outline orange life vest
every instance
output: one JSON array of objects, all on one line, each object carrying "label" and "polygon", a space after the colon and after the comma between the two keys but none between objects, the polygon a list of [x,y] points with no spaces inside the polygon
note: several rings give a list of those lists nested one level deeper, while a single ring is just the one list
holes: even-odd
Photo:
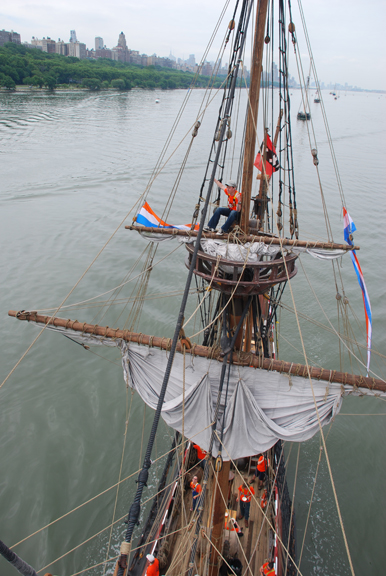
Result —
[{"label": "orange life vest", "polygon": [[[258,458],[257,470],[260,472],[265,472],[267,468],[267,462],[264,456],[260,456],[259,460]],[[270,465],[270,461],[268,458],[268,466]]]},{"label": "orange life vest", "polygon": [[264,510],[267,504],[267,490],[264,490],[263,494],[261,498],[261,508]]},{"label": "orange life vest", "polygon": [[156,557],[154,561],[154,562],[148,566],[146,573],[146,576],[159,576],[159,561]]},{"label": "orange life vest", "polygon": [[225,188],[224,191],[228,198],[228,208],[232,210],[236,210],[238,204],[241,200],[241,193],[235,191],[235,193],[232,197],[229,193],[228,188]]},{"label": "orange life vest", "polygon": [[194,491],[198,493],[202,492],[201,491],[201,487],[199,483],[193,483],[193,480],[190,484],[190,488]]},{"label": "orange life vest", "polygon": [[[244,486],[240,486],[238,489],[240,493],[240,498],[243,502],[250,502],[252,497],[252,493],[253,495],[255,494],[254,489],[252,486],[248,488]],[[244,498],[246,498],[246,500],[242,500]]]},{"label": "orange life vest", "polygon": [[264,576],[275,576],[275,571],[274,567],[270,569],[269,567],[269,563],[267,562],[261,567],[263,568],[263,572]]}]

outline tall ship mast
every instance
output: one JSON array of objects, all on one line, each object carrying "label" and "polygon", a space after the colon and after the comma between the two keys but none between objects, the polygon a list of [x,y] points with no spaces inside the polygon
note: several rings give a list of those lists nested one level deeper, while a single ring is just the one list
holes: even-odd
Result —
[{"label": "tall ship mast", "polygon": [[[300,443],[320,434],[339,412],[344,395],[386,395],[386,382],[380,378],[330,368],[279,357],[278,313],[291,302],[300,256],[335,262],[357,252],[350,226],[347,242],[335,243],[328,228],[326,241],[302,239],[295,176],[288,65],[290,47],[297,53],[297,37],[290,6],[280,0],[276,9],[266,0],[237,2],[229,25],[222,24],[223,40],[218,63],[229,53],[227,73],[216,86],[215,72],[183,145],[186,153],[160,217],[151,207],[151,189],[166,163],[163,157],[155,168],[149,185],[136,204],[135,217],[121,229],[122,234],[143,242],[142,267],[130,298],[125,302],[126,319],[110,328],[106,323],[63,318],[60,307],[47,314],[40,310],[9,310],[9,316],[61,334],[87,349],[103,346],[120,350],[125,384],[155,413],[147,437],[142,434],[141,463],[122,527],[119,554],[109,556],[110,571],[116,576],[171,575],[203,576],[275,574],[279,576],[300,574],[295,518],[287,482],[285,443]],[[165,240],[184,245],[186,282],[180,302],[175,298],[173,335],[141,332],[141,313],[152,277],[157,249]],[[206,110],[212,98],[220,108],[208,148],[209,156],[185,225],[168,225],[178,199],[179,188],[195,145],[204,146],[201,136]],[[172,439],[155,486],[152,472],[157,430],[163,419]],[[277,50],[278,77],[269,76],[263,65],[272,63]],[[245,67],[246,51],[252,45],[250,76]],[[311,148],[311,159],[317,171],[319,161],[317,148]],[[172,259],[163,268],[164,274],[174,274]],[[296,326],[299,315],[292,299]],[[350,566],[350,547],[345,541]]]}]

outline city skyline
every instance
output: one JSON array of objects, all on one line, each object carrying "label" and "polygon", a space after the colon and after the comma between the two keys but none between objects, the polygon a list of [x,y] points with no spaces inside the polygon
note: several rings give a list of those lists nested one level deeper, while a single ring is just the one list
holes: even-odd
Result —
[{"label": "city skyline", "polygon": [[[197,73],[201,75],[211,76],[215,68],[217,75],[224,76],[228,73],[228,62],[215,62],[206,60],[201,63],[196,63],[194,54],[190,54],[188,59],[183,59],[170,53],[168,57],[160,57],[154,53],[150,56],[128,48],[125,35],[122,30],[119,34],[117,45],[111,48],[105,45],[102,37],[94,37],[94,47],[88,49],[85,43],[79,42],[75,30],[70,30],[70,37],[68,43],[59,38],[57,42],[48,36],[41,39],[32,37],[31,42],[21,42],[21,35],[15,31],[7,31],[3,29],[0,33],[0,46],[9,41],[24,45],[30,48],[37,48],[47,53],[54,53],[65,56],[74,56],[80,59],[92,59],[105,58],[117,61],[144,66],[149,66],[153,65]],[[342,90],[373,91],[356,85],[334,83],[326,83],[319,77],[319,85],[322,90]],[[276,64],[272,61],[272,69],[267,72],[263,71],[262,82],[278,84],[278,69]],[[290,73],[288,79],[290,87],[299,87],[300,85]],[[310,91],[316,90],[316,82],[310,77],[309,87]],[[245,64],[245,72],[249,77],[249,71]],[[376,92],[386,92],[381,90],[372,90]]]},{"label": "city skyline", "polygon": [[[141,4],[114,0],[106,6],[96,6],[88,0],[70,0],[53,4],[47,0],[15,0],[1,10],[1,28],[20,32],[23,41],[31,41],[32,36],[40,38],[49,36],[56,41],[61,38],[68,43],[70,30],[76,30],[78,40],[90,48],[94,47],[96,37],[102,37],[105,46],[116,47],[119,33],[122,29],[126,35],[127,47],[138,52],[167,58],[170,53],[186,61],[190,54],[195,54],[197,63],[201,59],[223,3],[217,0],[208,3],[198,0],[194,3],[188,0],[182,4],[174,0],[168,0],[162,5],[154,0],[146,0]],[[366,5],[366,12],[358,0],[343,0],[336,4],[329,0],[304,0],[303,5],[318,75],[327,84],[337,83],[358,86],[364,89],[386,89],[386,77],[381,72],[385,67],[385,40],[383,36],[382,21],[386,11],[386,5],[379,0],[370,0]],[[305,42],[302,37],[296,5],[292,7],[297,27],[297,34],[304,68],[308,70],[309,61]],[[366,21],[372,31],[363,47],[359,42],[366,27]],[[218,48],[216,43],[209,52],[206,60],[215,61]],[[220,29],[225,30],[231,14],[227,11]],[[289,72],[295,76],[293,56]],[[369,8],[373,8],[376,15],[369,13]]]}]

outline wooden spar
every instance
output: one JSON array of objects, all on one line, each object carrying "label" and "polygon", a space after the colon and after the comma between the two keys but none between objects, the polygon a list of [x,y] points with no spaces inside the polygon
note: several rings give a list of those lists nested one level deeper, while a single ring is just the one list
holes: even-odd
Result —
[{"label": "wooden spar", "polygon": [[[283,245],[283,247],[294,246],[306,248],[337,249],[348,251],[353,250],[359,250],[360,246],[351,246],[347,244],[340,244],[328,242],[314,241],[303,241],[295,239],[279,238],[273,236],[257,235],[249,234],[249,235],[238,236],[238,241],[249,242],[262,242],[268,244],[279,245]],[[176,228],[162,228],[148,227],[136,225],[126,225],[125,229],[148,233],[166,235],[189,237],[197,237],[198,232],[193,230],[180,230]],[[210,232],[203,232],[203,238],[219,239],[219,237],[216,233]]]},{"label": "wooden spar", "polygon": [[255,28],[255,35],[251,68],[251,78],[250,87],[248,95],[249,101],[247,122],[245,140],[242,185],[242,206],[240,224],[242,230],[247,233],[249,230],[249,218],[253,171],[253,165],[254,161],[259,99],[264,41],[266,19],[268,0],[260,0],[258,5]]},{"label": "wooden spar", "polygon": [[[87,334],[99,336],[108,339],[119,339],[166,350],[170,349],[171,339],[163,337],[154,336],[117,329],[84,323],[72,320],[40,315],[35,312],[17,311],[10,310],[7,314],[20,320],[30,321],[43,325],[51,325]],[[275,371],[301,377],[308,378],[307,366],[305,365],[267,358],[261,359],[250,352],[234,351],[232,359],[232,363],[237,365],[263,369],[269,371]],[[364,388],[375,391],[386,392],[386,382],[383,380],[309,366],[310,375],[312,379]],[[222,362],[221,350],[194,344],[191,349],[185,349],[185,353],[201,357],[212,358]],[[183,353],[183,347],[179,341],[177,345],[177,352]]]}]

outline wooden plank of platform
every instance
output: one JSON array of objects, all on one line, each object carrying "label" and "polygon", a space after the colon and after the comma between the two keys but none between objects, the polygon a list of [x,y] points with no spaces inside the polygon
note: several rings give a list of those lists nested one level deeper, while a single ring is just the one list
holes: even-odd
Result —
[{"label": "wooden plank of platform", "polygon": [[254,521],[250,519],[249,521],[248,536],[247,542],[246,549],[245,553],[247,558],[250,559],[251,554],[252,538],[252,534],[253,536],[255,522]]}]

